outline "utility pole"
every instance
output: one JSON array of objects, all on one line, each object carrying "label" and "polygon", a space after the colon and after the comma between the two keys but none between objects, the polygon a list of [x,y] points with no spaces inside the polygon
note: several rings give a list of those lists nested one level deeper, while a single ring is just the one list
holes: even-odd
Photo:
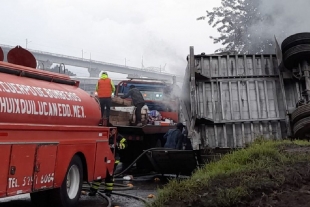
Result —
[{"label": "utility pole", "polygon": [[129,59],[127,60],[125,57],[125,66],[127,66],[127,61],[130,61]]},{"label": "utility pole", "polygon": [[91,52],[90,55],[90,68],[89,68],[91,71]]},{"label": "utility pole", "polygon": [[27,40],[29,39],[26,39],[26,50],[28,46],[28,43],[32,42]]}]

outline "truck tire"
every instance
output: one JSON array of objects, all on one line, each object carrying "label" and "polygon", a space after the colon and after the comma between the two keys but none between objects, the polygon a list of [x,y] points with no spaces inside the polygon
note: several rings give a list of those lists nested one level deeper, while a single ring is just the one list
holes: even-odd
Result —
[{"label": "truck tire", "polygon": [[306,118],[300,119],[299,121],[294,124],[293,130],[295,138],[299,138],[303,139],[306,138],[307,134],[308,136],[310,132],[310,117],[308,117]]},{"label": "truck tire", "polygon": [[292,35],[288,37],[282,42],[281,47],[283,55],[289,48],[302,44],[310,44],[310,33],[306,33],[308,32],[304,33],[299,33]]},{"label": "truck tire", "polygon": [[31,194],[31,198],[36,207],[48,207],[46,206],[55,207],[76,207],[80,198],[83,181],[83,167],[82,162],[79,156],[75,155],[72,159],[69,165],[65,176],[62,184],[60,188],[34,193]]},{"label": "truck tire", "polygon": [[293,125],[294,124],[300,120],[307,117],[310,117],[310,104],[306,104],[301,106],[300,106],[295,110],[293,111],[291,117]]},{"label": "truck tire", "polygon": [[304,60],[309,60],[310,54],[310,44],[301,44],[303,45],[298,45],[291,48],[285,52],[283,58],[284,64],[287,69],[293,69],[293,68],[298,66],[298,62],[299,63]]}]

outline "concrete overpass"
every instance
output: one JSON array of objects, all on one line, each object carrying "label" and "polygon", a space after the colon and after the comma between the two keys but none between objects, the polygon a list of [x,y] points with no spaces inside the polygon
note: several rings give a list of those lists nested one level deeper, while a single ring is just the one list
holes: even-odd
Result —
[{"label": "concrete overpass", "polygon": [[[79,87],[89,93],[91,93],[95,91],[95,88],[98,81],[98,77],[81,77],[71,76],[71,78],[80,82],[80,86]],[[127,79],[113,79],[113,83],[116,85],[117,85],[122,81]],[[181,89],[182,85],[183,84],[178,84]]]},{"label": "concrete overpass", "polygon": [[[177,82],[183,82],[183,77],[178,75],[167,73],[152,71],[145,69],[115,64],[99,61],[86,59],[70,56],[40,51],[35,50],[27,49],[33,54],[39,63],[38,67],[42,67],[44,64],[44,68],[48,68],[54,63],[55,63],[79,67],[88,68],[89,74],[90,72],[90,77],[97,77],[101,70],[112,72],[135,75],[150,78],[159,79],[172,80],[172,76],[176,76]],[[6,55],[10,49],[14,48],[13,46],[5,45],[0,44],[0,46],[3,50],[6,58]]]}]

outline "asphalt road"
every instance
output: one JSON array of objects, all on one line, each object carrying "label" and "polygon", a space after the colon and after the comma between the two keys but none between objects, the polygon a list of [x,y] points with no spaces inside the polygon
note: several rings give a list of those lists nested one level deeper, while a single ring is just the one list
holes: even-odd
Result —
[{"label": "asphalt road", "polygon": [[[158,188],[164,184],[153,181],[145,182],[131,182],[134,186],[134,190],[122,191],[117,192],[123,193],[130,194],[141,197],[148,200],[150,203],[153,199],[146,198],[151,194],[156,196],[156,192],[157,186]],[[0,199],[0,207],[33,207],[30,198],[30,194],[22,195]],[[144,206],[143,202],[137,200],[132,198],[114,195],[111,196],[113,206],[126,207],[142,207]],[[103,207],[107,206],[107,201],[99,196],[95,197],[91,197],[82,195],[78,207]]]}]

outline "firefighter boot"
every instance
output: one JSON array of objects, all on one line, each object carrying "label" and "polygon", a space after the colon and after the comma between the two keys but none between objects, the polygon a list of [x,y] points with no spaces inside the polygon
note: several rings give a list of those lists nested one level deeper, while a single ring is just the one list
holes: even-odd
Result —
[{"label": "firefighter boot", "polygon": [[112,191],[108,190],[104,190],[105,195],[109,197],[111,197],[111,195]]},{"label": "firefighter boot", "polygon": [[96,196],[97,192],[98,191],[92,188],[90,188],[90,193],[89,191],[88,196],[92,196],[90,197]]},{"label": "firefighter boot", "polygon": [[96,195],[101,184],[102,180],[97,180],[93,181],[91,186],[90,191],[88,194],[90,196],[94,196]]},{"label": "firefighter boot", "polygon": [[105,183],[105,188],[104,192],[106,195],[106,196],[110,197],[113,189],[114,182],[112,181],[113,182]]}]

